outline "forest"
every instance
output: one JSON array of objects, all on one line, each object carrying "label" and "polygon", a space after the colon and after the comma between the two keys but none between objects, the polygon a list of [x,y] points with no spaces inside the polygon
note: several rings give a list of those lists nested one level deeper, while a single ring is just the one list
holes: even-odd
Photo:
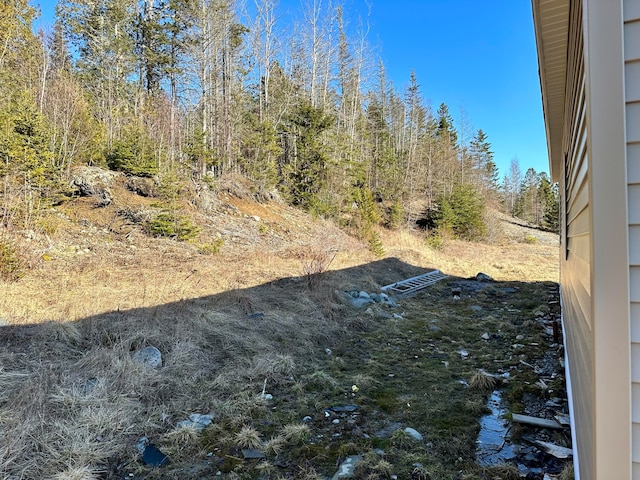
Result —
[{"label": "forest", "polygon": [[446,233],[473,240],[487,234],[481,215],[487,205],[552,231],[558,229],[558,193],[547,174],[530,168],[523,173],[516,157],[501,180],[494,158],[488,133],[472,129],[462,113],[457,122],[445,102],[434,108],[427,103],[415,74],[407,71],[407,89],[399,90],[387,77],[384,65],[368,42],[367,22],[348,18],[341,4],[324,0],[302,0],[298,16],[287,21],[276,0],[252,0],[245,5],[235,0],[59,0],[54,24],[48,31],[33,31],[38,11],[26,0],[0,2],[0,223],[5,230],[35,228],[42,212],[70,198],[69,177],[77,165],[97,166],[163,182],[200,182],[213,188],[222,176],[239,175],[249,180],[258,193],[275,192],[289,204],[356,229],[375,247],[377,228],[421,225],[435,235]]}]

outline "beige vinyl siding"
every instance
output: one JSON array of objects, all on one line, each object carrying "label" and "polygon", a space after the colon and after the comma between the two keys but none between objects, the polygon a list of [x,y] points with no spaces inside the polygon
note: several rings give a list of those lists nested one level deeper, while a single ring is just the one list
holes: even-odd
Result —
[{"label": "beige vinyl siding", "polygon": [[632,472],[634,480],[640,480],[640,0],[625,0],[623,14],[624,21],[625,99],[626,121],[627,163],[629,238],[630,290],[631,352],[632,411],[632,454],[633,468]]},{"label": "beige vinyl siding", "polygon": [[584,52],[583,45],[582,11],[580,2],[573,2],[571,11],[567,63],[567,84],[565,100],[563,150],[565,154],[561,190],[563,194],[564,235],[561,256],[561,275],[563,314],[567,335],[566,344],[572,383],[575,436],[579,439],[577,446],[581,478],[592,478],[595,467],[594,463],[593,426],[594,350],[591,304],[591,226],[589,196],[589,163],[587,144]]},{"label": "beige vinyl siding", "polygon": [[627,143],[627,164],[628,181],[631,183],[640,183],[640,143]]},{"label": "beige vinyl siding", "polygon": [[[567,364],[571,390],[572,434],[577,463],[576,478],[583,480],[640,478],[640,463],[632,463],[640,457],[640,429],[633,425],[640,420],[640,409],[633,409],[631,404],[640,405],[640,262],[640,228],[640,102],[635,99],[635,80],[640,70],[635,64],[640,48],[640,29],[636,24],[640,11],[639,0],[532,0],[552,179],[560,182],[562,218],[561,284]],[[629,251],[629,242],[636,243],[638,250]],[[634,325],[629,318],[639,319]]]}]

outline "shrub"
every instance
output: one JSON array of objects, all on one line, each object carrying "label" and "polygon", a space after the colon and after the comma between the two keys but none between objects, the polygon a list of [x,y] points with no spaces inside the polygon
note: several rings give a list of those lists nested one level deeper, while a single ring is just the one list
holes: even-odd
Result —
[{"label": "shrub", "polygon": [[371,191],[368,187],[360,186],[353,190],[353,199],[358,208],[358,236],[367,242],[370,251],[378,257],[384,256],[384,249],[379,235],[375,228],[381,220],[381,217]]},{"label": "shrub", "polygon": [[152,177],[158,173],[158,165],[149,142],[139,130],[134,128],[124,139],[116,141],[106,155],[107,166],[112,170],[119,171],[132,175],[142,177]]},{"label": "shrub", "polygon": [[417,221],[419,225],[428,229],[435,229],[441,232],[449,232],[455,236],[467,240],[476,240],[486,235],[486,225],[484,219],[485,202],[472,185],[464,184],[457,184],[449,195],[440,195],[435,201],[433,207],[428,210],[423,218]]},{"label": "shrub", "polygon": [[198,245],[198,249],[199,253],[206,255],[215,255],[219,253],[224,243],[224,239],[218,239],[212,242],[205,243]]},{"label": "shrub", "polygon": [[537,238],[534,236],[530,234],[526,234],[523,238],[523,242],[529,244],[536,244],[537,242]]},{"label": "shrub", "polygon": [[445,245],[445,239],[440,232],[436,231],[426,237],[426,244],[434,250],[442,250]]},{"label": "shrub", "polygon": [[198,227],[192,223],[188,217],[168,212],[164,212],[159,214],[154,218],[148,221],[147,226],[147,230],[149,234],[158,237],[168,237],[183,241],[190,240],[196,237],[199,232]]},{"label": "shrub", "polygon": [[24,274],[25,264],[18,251],[13,241],[0,239],[0,279],[7,281],[18,281]]},{"label": "shrub", "polygon": [[394,203],[389,207],[388,212],[388,218],[386,223],[386,227],[393,230],[400,228],[403,222],[404,216],[402,205],[399,201],[394,201]]}]

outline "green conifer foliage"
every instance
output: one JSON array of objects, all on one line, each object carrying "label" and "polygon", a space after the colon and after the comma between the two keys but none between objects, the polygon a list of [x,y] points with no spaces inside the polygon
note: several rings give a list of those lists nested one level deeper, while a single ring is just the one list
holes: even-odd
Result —
[{"label": "green conifer foliage", "polygon": [[158,163],[154,156],[153,147],[140,128],[134,127],[126,133],[123,139],[115,141],[112,147],[107,153],[106,158],[107,164],[110,169],[141,177],[150,177],[158,173]]},{"label": "green conifer foliage", "polygon": [[380,256],[384,255],[384,249],[379,234],[375,229],[381,220],[381,216],[370,189],[364,186],[359,186],[354,189],[353,196],[354,201],[358,209],[358,233],[363,240],[367,241],[369,248],[375,255]]},{"label": "green conifer foliage", "polygon": [[50,130],[47,121],[38,111],[31,95],[26,90],[12,95],[8,103],[0,111],[0,177],[7,177],[8,183],[16,187],[20,186],[32,193],[36,193],[38,202],[47,201],[56,201],[58,195],[64,192],[63,186],[59,173],[55,170],[53,161],[54,155],[50,148]]},{"label": "green conifer foliage", "polygon": [[321,200],[320,194],[327,181],[327,166],[329,159],[321,134],[333,124],[334,118],[326,113],[320,108],[314,107],[310,104],[305,103],[298,106],[294,112],[289,118],[284,130],[281,134],[285,144],[283,150],[283,182],[281,186],[283,192],[292,204],[303,208],[315,214],[323,215],[329,212],[330,206]]},{"label": "green conifer foliage", "polygon": [[434,223],[438,230],[442,232],[449,232],[455,236],[467,240],[477,240],[483,237],[486,233],[486,225],[484,219],[485,204],[483,199],[471,185],[467,184],[456,184],[451,194],[446,196],[442,195],[436,199],[436,204],[437,208],[434,214]]}]

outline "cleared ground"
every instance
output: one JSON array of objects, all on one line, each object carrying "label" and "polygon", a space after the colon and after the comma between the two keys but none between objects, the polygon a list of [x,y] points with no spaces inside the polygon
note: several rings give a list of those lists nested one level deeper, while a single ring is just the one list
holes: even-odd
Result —
[{"label": "cleared ground", "polygon": [[[439,251],[428,248],[420,231],[381,232],[386,255],[376,259],[365,246],[327,222],[316,220],[276,202],[259,203],[233,178],[206,197],[208,207],[183,206],[200,224],[203,233],[192,243],[149,238],[135,220],[137,214],[153,207],[154,199],[140,197],[115,184],[112,205],[97,209],[94,198],[81,198],[52,212],[48,234],[29,234],[23,245],[32,256],[32,267],[20,281],[0,285],[0,367],[0,475],[4,478],[221,478],[302,478],[330,477],[347,456],[364,456],[359,478],[458,478],[511,478],[513,470],[480,468],[475,462],[475,440],[488,389],[468,386],[481,370],[496,374],[511,372],[509,388],[514,412],[525,393],[547,398],[563,389],[561,376],[544,390],[535,386],[536,376],[522,365],[543,362],[552,342],[541,318],[554,319],[558,249],[552,235],[515,226],[506,218],[493,218],[495,234],[491,245],[449,241]],[[344,291],[378,292],[381,286],[436,268],[452,276],[394,308],[375,304],[358,310],[351,305]],[[160,469],[142,463],[135,445],[144,435],[171,459]],[[152,344],[163,353],[163,366],[157,370],[134,362],[133,353]],[[201,432],[176,425],[193,413],[214,414],[214,421]],[[400,433],[375,436],[395,424],[416,429],[425,438],[419,443]],[[481,271],[498,281],[485,286],[463,281]],[[266,454],[264,460],[243,460],[242,448],[254,448]],[[203,247],[221,238],[221,251],[211,256]],[[356,405],[356,412],[336,413],[330,407]],[[451,288],[461,288],[461,299],[454,299]],[[516,343],[525,345],[524,351],[513,351]]]}]

